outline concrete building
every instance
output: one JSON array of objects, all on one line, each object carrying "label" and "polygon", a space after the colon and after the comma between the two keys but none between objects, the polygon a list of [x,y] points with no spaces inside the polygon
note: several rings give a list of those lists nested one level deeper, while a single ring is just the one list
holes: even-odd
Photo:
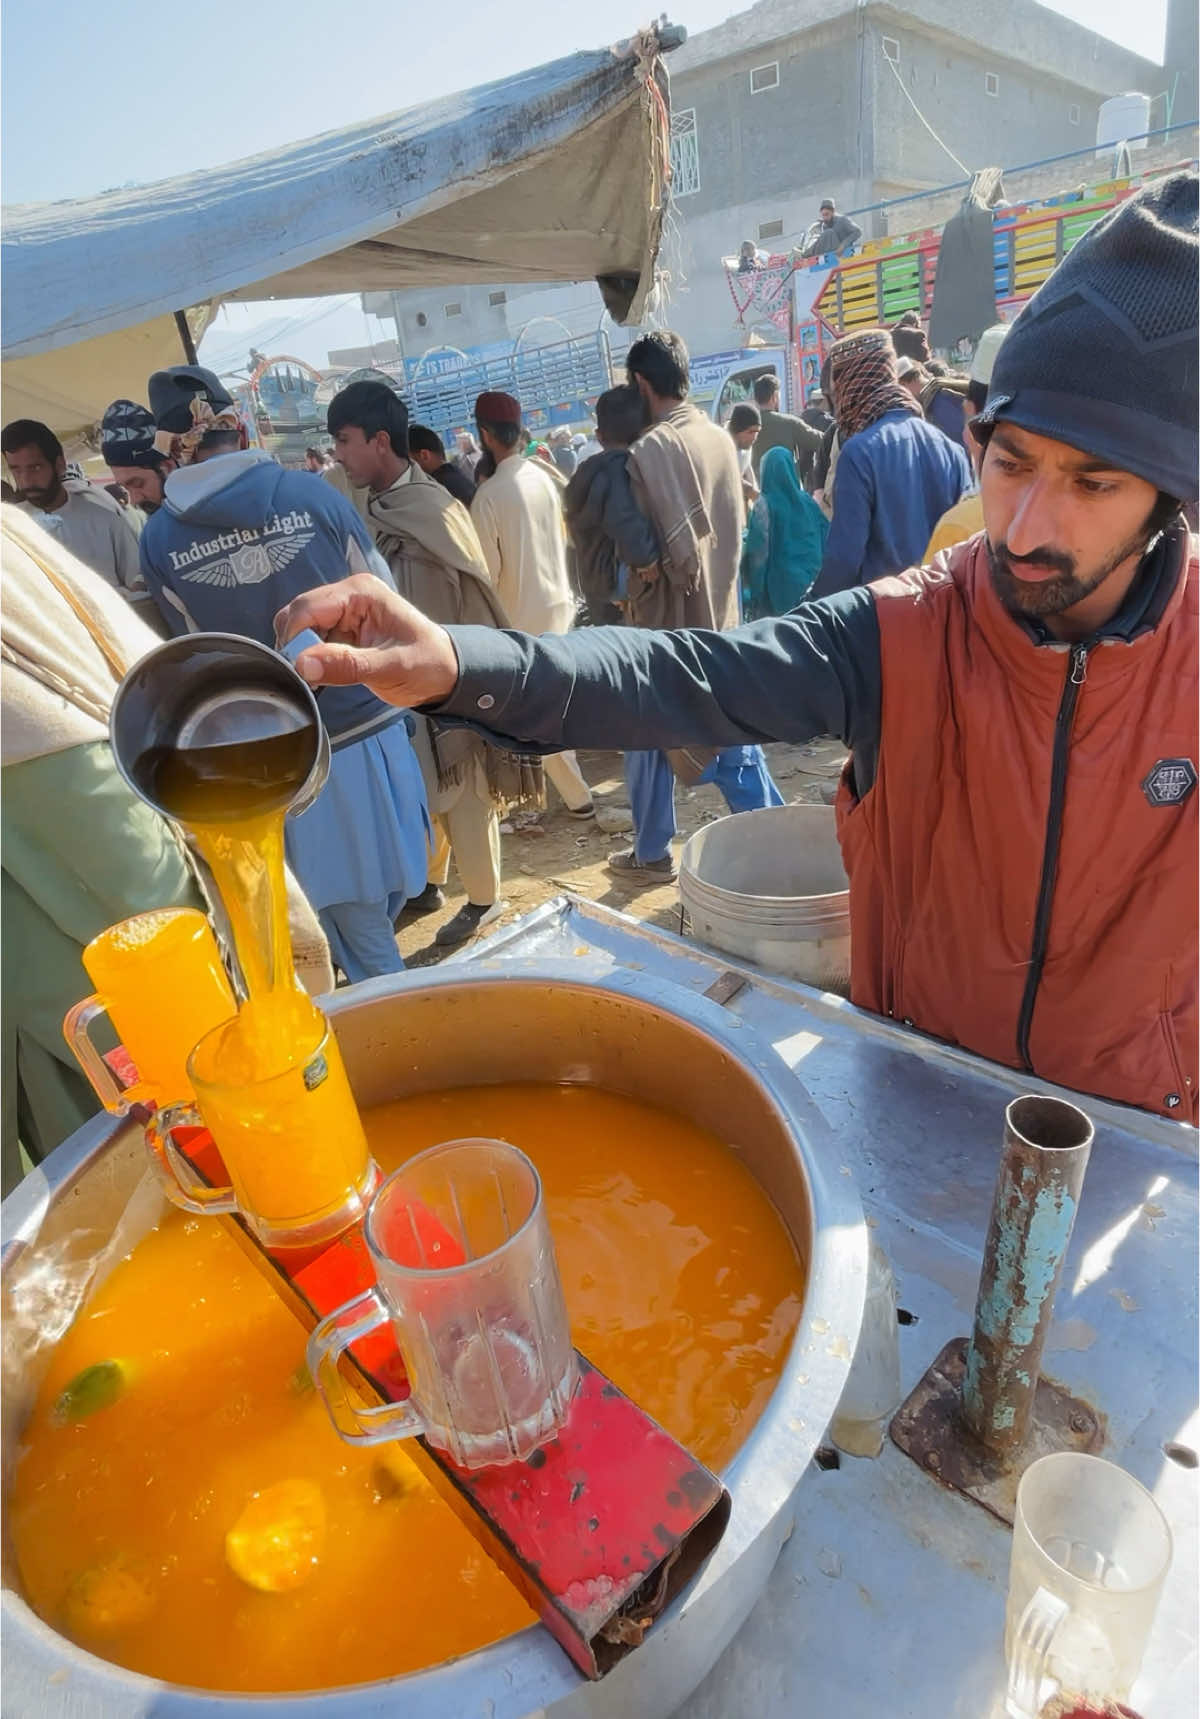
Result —
[{"label": "concrete building", "polygon": [[369,368],[396,363],[401,356],[398,342],[393,339],[385,339],[367,345],[343,349],[329,349],[327,356],[330,368],[347,369]]},{"label": "concrete building", "polygon": [[[762,0],[749,11],[693,38],[671,58],[673,134],[682,275],[671,315],[697,351],[735,345],[735,313],[721,259],[747,238],[768,249],[786,249],[816,217],[821,196],[831,195],[842,210],[856,210],[946,184],[986,165],[1014,166],[1090,147],[1100,104],[1107,96],[1129,89],[1157,93],[1165,71],[1030,0],[910,0],[907,5],[837,0]],[[931,218],[915,206],[901,209],[857,217],[867,236],[908,229]],[[1063,168],[1063,183],[1072,183],[1087,171],[1076,165]]]},{"label": "concrete building", "polygon": [[[399,345],[409,360],[444,348],[448,351],[505,346],[519,339],[529,344],[544,344],[605,330],[614,349],[625,350],[629,333],[611,322],[594,282],[444,287],[362,295],[365,312],[398,323]],[[329,353],[330,364],[346,362],[345,354]],[[395,342],[386,345],[394,354]]]},{"label": "concrete building", "polygon": [[1158,126],[1167,121],[1173,124],[1195,122],[1198,114],[1198,84],[1200,80],[1200,13],[1195,0],[1168,0],[1164,85],[1166,94],[1165,115],[1159,107],[1154,110],[1153,123]]},{"label": "concrete building", "polygon": [[[944,219],[962,194],[882,212],[874,205],[945,186],[984,166],[1016,167],[1093,147],[1100,104],[1110,95],[1137,90],[1154,99],[1151,125],[1196,119],[1196,0],[1169,0],[1167,66],[1142,58],[1031,0],[763,0],[693,39],[670,56],[674,208],[661,259],[670,279],[669,320],[697,354],[735,347],[744,341],[721,260],[747,238],[766,249],[784,249],[801,238],[826,194],[857,217],[868,237]],[[592,330],[602,325],[602,305],[593,283],[572,287],[499,285],[369,296],[363,307],[383,316],[397,312],[401,343],[411,356],[441,345],[464,348],[515,338],[523,327],[538,341]],[[1084,157],[1061,168],[1063,185],[1096,175],[1094,165]]]}]

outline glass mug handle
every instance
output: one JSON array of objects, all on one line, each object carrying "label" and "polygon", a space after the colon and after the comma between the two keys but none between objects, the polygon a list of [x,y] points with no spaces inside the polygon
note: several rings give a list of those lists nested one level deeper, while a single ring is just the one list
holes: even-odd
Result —
[{"label": "glass mug handle", "polygon": [[1039,1692],[1046,1673],[1046,1664],[1055,1636],[1070,1610],[1066,1601],[1040,1586],[1024,1609],[1015,1632],[1009,1668],[1005,1707],[1009,1719],[1035,1719],[1040,1710]]},{"label": "glass mug handle", "polygon": [[118,1085],[110,1069],[90,1039],[88,1030],[94,1019],[107,1014],[107,1007],[94,993],[70,1009],[63,1021],[63,1035],[104,1109],[115,1116],[127,1116],[132,1102],[128,1091]]},{"label": "glass mug handle", "polygon": [[199,1215],[220,1215],[236,1213],[236,1197],[232,1186],[212,1187],[199,1181],[172,1138],[172,1130],[179,1125],[204,1129],[203,1119],[194,1104],[180,1103],[168,1107],[153,1117],[147,1130],[151,1137],[151,1155],[160,1173],[167,1197],[180,1209]]},{"label": "glass mug handle", "polygon": [[347,1443],[371,1445],[425,1433],[424,1421],[410,1402],[369,1407],[353,1402],[338,1371],[338,1361],[353,1344],[391,1321],[391,1311],[377,1287],[372,1287],[319,1321],[308,1339],[306,1355],[309,1372],[339,1436]]}]

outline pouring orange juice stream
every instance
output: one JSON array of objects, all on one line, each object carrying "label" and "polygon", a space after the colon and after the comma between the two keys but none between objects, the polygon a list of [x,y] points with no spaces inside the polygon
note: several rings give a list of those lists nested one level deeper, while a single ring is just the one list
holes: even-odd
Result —
[{"label": "pouring orange juice stream", "polygon": [[291,957],[284,875],[284,814],[306,780],[311,763],[310,739],[301,729],[254,741],[208,747],[155,749],[138,762],[159,803],[189,829],[208,865],[228,912],[247,996],[236,1017],[204,1036],[188,1063],[201,1113],[225,1161],[242,1212],[270,1244],[303,1243],[309,1231],[335,1234],[340,1213],[353,1222],[373,1176],[367,1145],[334,1036],[322,1014],[298,986]]}]

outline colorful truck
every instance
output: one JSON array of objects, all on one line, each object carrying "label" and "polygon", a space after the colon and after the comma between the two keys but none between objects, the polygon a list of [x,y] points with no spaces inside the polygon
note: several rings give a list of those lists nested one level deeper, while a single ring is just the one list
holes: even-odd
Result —
[{"label": "colorful truck", "polygon": [[[804,262],[793,253],[771,255],[760,268],[738,273],[735,258],[725,262],[730,290],[743,327],[767,321],[788,329],[792,374],[791,400],[803,405],[819,390],[823,360],[835,339],[856,329],[894,324],[906,311],[914,311],[926,322],[931,309],[942,229],[941,225],[868,241],[847,258],[827,256]],[[1193,163],[1185,162],[1032,201],[996,207],[993,218],[996,319],[1009,322],[1050,274],[1062,257],[1107,211],[1149,181]],[[969,364],[973,348],[965,341],[942,355],[954,363]]]}]

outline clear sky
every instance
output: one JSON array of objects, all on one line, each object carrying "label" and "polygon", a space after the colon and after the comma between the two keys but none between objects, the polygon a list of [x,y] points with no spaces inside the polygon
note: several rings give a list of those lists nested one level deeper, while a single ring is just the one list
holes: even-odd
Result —
[{"label": "clear sky", "polygon": [[[147,4],[115,8],[87,0],[62,0],[48,11],[12,0],[3,7],[1,72],[3,201],[24,202],[86,195],[224,163],[522,70],[531,65],[628,36],[662,9],[695,34],[746,8],[739,0],[606,0],[601,8],[582,0],[451,0],[418,6],[411,0],[210,0],[189,8]],[[1152,59],[1161,57],[1167,0],[1055,0],[1054,9]],[[302,320],[285,343],[288,351],[322,365],[328,349],[382,338],[383,328],[364,317],[355,298],[336,301],[292,301],[287,308]],[[278,320],[279,306],[239,305],[224,309],[209,345],[254,341],[257,326]]]},{"label": "clear sky", "polygon": [[[525,67],[628,35],[661,9],[667,0],[606,0],[601,8],[582,0],[447,0],[437,5],[389,0],[210,0],[192,7],[96,4],[96,0],[64,0],[45,11],[13,0],[2,9],[3,197],[9,203],[78,196],[219,164],[518,71]],[[1161,59],[1166,0],[1059,0],[1053,8],[1153,59]],[[735,0],[669,0],[667,14],[697,33],[746,8]]]}]

